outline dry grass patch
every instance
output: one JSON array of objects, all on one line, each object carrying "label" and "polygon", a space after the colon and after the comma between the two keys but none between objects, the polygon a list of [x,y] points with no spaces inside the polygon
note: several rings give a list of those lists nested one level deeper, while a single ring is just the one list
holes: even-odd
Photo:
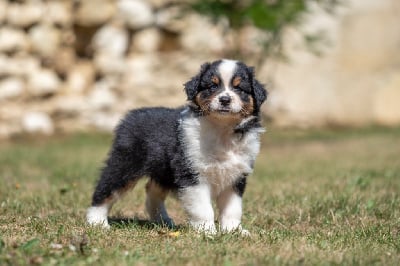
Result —
[{"label": "dry grass patch", "polygon": [[0,265],[21,265],[32,264],[55,265],[133,265],[205,265],[326,264],[363,265],[370,264],[395,265],[400,259],[400,129],[374,129],[335,131],[270,131],[264,135],[263,150],[257,161],[255,173],[251,176],[244,198],[244,226],[252,232],[251,238],[244,238],[237,235],[219,235],[211,237],[197,234],[186,226],[184,213],[176,200],[170,199],[166,202],[171,215],[179,225],[178,229],[170,230],[140,221],[147,218],[144,212],[144,186],[143,182],[116,205],[111,214],[116,217],[138,217],[139,221],[130,219],[128,223],[115,225],[108,232],[85,225],[84,216],[100,166],[107,153],[111,139],[109,135],[78,135],[45,141],[41,140],[20,140],[0,145]]}]

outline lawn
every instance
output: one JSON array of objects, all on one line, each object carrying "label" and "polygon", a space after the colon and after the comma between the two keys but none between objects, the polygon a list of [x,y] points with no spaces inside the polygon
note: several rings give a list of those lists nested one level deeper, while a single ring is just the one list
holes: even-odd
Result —
[{"label": "lawn", "polygon": [[116,224],[108,231],[86,226],[84,219],[95,181],[112,139],[108,134],[82,134],[46,139],[24,138],[0,144],[0,265],[21,265],[32,264],[55,265],[277,265],[285,264],[326,265],[397,265],[400,260],[400,129],[373,128],[369,129],[304,131],[272,129],[263,135],[262,151],[257,160],[255,172],[249,179],[244,198],[243,226],[251,232],[251,237],[242,237],[236,234],[207,236],[195,233],[186,226],[184,214],[178,202],[172,198],[167,200],[167,206],[171,215],[180,226],[173,231],[144,222],[144,181],[140,184],[115,206],[110,215],[120,218],[136,218],[124,224]]}]

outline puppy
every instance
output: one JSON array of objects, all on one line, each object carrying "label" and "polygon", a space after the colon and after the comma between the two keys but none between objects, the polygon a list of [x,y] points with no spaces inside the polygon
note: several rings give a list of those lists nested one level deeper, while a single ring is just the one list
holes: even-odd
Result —
[{"label": "puppy", "polygon": [[199,231],[214,234],[216,230],[212,200],[216,200],[216,205],[219,211],[219,227],[222,232],[230,232],[235,230],[246,232],[241,226],[242,206],[242,197],[246,184],[246,179],[251,172],[260,147],[259,134],[264,131],[260,123],[260,107],[267,97],[267,91],[255,78],[253,69],[238,61],[228,60],[221,60],[210,63],[206,63],[202,65],[199,73],[184,85],[189,105],[177,109],[161,108],[145,108],[130,111],[116,128],[114,142],[92,197],[92,205],[87,212],[87,220],[89,224],[109,227],[107,216],[112,206],[119,197],[134,186],[143,177],[149,178],[146,188],[146,209],[152,221],[172,227],[174,224],[164,205],[164,201],[169,191],[176,195],[189,217],[190,225]]}]

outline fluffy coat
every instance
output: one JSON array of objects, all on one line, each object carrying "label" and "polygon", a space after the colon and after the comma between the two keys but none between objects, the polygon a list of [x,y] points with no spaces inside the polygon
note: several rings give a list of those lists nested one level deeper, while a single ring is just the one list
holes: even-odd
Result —
[{"label": "fluffy coat", "polygon": [[177,196],[188,215],[190,224],[197,230],[212,233],[216,232],[212,202],[215,198],[219,212],[220,229],[225,232],[236,230],[247,232],[241,227],[242,199],[246,184],[246,179],[252,171],[254,163],[260,147],[259,135],[262,131],[259,114],[261,104],[266,100],[267,93],[263,86],[255,79],[253,69],[240,62],[231,60],[221,60],[203,64],[198,74],[184,85],[188,100],[188,105],[177,109],[163,108],[146,108],[130,111],[116,128],[114,141],[104,168],[93,195],[92,204],[87,213],[87,222],[108,227],[107,215],[114,202],[126,191],[134,186],[141,177],[149,177],[146,187],[146,208],[151,220],[169,226],[174,226],[173,220],[168,215],[164,205],[164,201],[168,193],[172,192]]}]

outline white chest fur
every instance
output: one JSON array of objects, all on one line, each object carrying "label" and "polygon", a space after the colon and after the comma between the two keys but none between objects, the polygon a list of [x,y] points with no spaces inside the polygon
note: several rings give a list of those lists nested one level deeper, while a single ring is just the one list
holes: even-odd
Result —
[{"label": "white chest fur", "polygon": [[216,196],[228,186],[232,186],[235,181],[244,174],[248,174],[252,172],[252,166],[259,151],[260,145],[259,138],[260,130],[251,131],[242,136],[233,133],[232,128],[225,128],[221,125],[213,124],[202,118],[186,117],[181,121],[182,131],[182,139],[186,147],[186,154],[194,170],[199,173],[199,181],[210,186],[213,196]]}]

